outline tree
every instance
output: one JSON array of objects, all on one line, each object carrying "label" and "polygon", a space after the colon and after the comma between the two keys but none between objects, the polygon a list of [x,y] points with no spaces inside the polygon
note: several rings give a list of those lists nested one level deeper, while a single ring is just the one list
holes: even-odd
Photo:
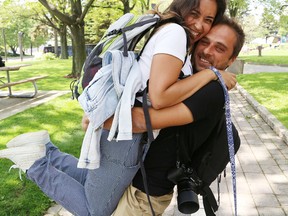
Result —
[{"label": "tree", "polygon": [[28,18],[29,11],[25,9],[25,6],[15,1],[5,1],[0,8],[0,28],[4,29],[6,42],[14,56],[18,53],[16,53],[18,46],[18,33],[20,32],[24,33],[23,36],[23,44],[25,48],[32,47],[33,43],[39,44],[46,40],[47,33],[46,35],[44,31],[38,31],[38,37],[32,37],[33,35],[35,36],[37,29],[35,21]]},{"label": "tree", "polygon": [[248,0],[229,0],[228,3],[228,11],[231,18],[239,20],[244,17],[242,16],[246,14],[249,12],[248,6]]},{"label": "tree", "polygon": [[85,61],[86,57],[85,45],[84,26],[85,26],[84,19],[87,13],[94,1],[95,0],[88,0],[86,5],[84,1],[78,0],[63,0],[63,4],[70,9],[69,15],[68,13],[63,13],[53,4],[51,0],[49,2],[46,0],[38,0],[49,12],[53,16],[57,17],[63,24],[67,25],[70,30],[71,34],[72,44],[73,58],[72,71],[70,75],[72,77],[79,77],[82,70],[82,67]]}]

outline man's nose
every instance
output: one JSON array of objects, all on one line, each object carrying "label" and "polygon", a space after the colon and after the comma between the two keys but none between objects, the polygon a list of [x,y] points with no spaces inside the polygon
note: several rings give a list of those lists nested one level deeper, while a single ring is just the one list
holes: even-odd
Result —
[{"label": "man's nose", "polygon": [[210,46],[208,46],[203,49],[203,53],[206,55],[212,55],[212,46],[208,45]]}]

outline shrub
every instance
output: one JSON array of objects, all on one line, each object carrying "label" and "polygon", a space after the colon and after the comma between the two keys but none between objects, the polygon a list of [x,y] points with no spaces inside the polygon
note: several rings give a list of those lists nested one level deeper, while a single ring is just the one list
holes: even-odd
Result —
[{"label": "shrub", "polygon": [[40,59],[43,60],[53,60],[57,59],[56,55],[53,53],[47,52],[49,53],[46,53],[42,55],[41,55]]}]

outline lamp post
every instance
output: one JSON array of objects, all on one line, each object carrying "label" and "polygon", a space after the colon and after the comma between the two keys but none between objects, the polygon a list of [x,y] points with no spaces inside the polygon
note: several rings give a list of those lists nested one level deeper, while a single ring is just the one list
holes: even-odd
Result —
[{"label": "lamp post", "polygon": [[19,32],[18,35],[19,44],[20,56],[22,62],[23,60],[23,48],[22,44],[23,40],[21,39],[23,39],[23,35],[24,33],[23,32]]},{"label": "lamp post", "polygon": [[5,59],[6,63],[7,61],[7,49],[6,42],[5,31],[3,27],[2,29],[2,34],[4,45]]}]

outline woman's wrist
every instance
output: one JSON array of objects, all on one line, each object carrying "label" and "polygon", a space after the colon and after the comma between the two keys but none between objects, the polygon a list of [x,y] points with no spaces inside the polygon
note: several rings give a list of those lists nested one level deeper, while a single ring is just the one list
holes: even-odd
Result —
[{"label": "woman's wrist", "polygon": [[214,71],[211,69],[206,69],[208,73],[211,78],[211,80],[218,80],[218,78]]}]

